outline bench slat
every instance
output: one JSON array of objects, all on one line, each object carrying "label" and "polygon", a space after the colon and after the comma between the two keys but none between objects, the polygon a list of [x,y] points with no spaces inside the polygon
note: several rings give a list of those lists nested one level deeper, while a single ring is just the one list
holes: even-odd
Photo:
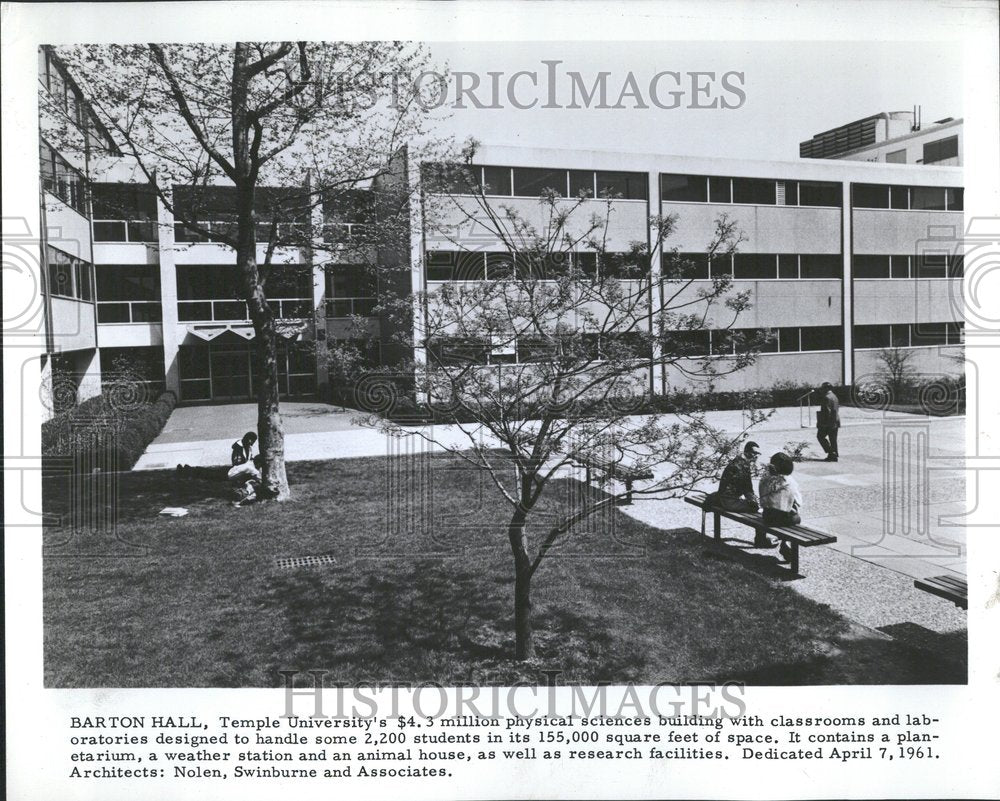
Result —
[{"label": "bench slat", "polygon": [[914,587],[929,593],[953,602],[962,608],[967,609],[968,598],[967,581],[951,575],[941,575],[922,579],[914,579]]},{"label": "bench slat", "polygon": [[726,518],[756,528],[764,528],[768,533],[787,541],[793,541],[804,547],[810,547],[838,542],[836,536],[801,525],[791,526],[766,526],[760,513],[734,512],[705,505],[706,494],[700,493],[692,493],[684,497],[684,501],[688,503],[711,513],[717,513]]}]

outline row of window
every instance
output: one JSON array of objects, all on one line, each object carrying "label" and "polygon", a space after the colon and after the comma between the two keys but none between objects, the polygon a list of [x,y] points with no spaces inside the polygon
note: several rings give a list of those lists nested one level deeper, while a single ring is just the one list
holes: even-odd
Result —
[{"label": "row of window", "polygon": [[923,254],[918,256],[912,255],[855,255],[852,259],[854,277],[864,279],[891,278],[961,278],[964,274],[964,259],[962,255],[952,256],[941,254]]},{"label": "row of window", "polygon": [[648,200],[648,178],[646,173],[635,172],[580,170],[478,165],[425,165],[424,177],[432,191],[457,194],[483,194],[495,196],[519,196],[536,198],[545,191],[550,190],[563,197],[615,198],[633,200]]},{"label": "row of window", "polygon": [[956,345],[964,343],[964,322],[946,322],[944,323],[913,323],[866,325],[855,325],[854,330],[854,349],[877,349],[893,347],[910,347],[944,345]]},{"label": "row of window", "polygon": [[843,276],[842,259],[839,254],[788,254],[740,253],[713,257],[710,261],[705,253],[679,253],[677,259],[664,261],[664,275],[671,275],[671,268],[678,277],[690,279],[704,279],[727,276],[740,280],[798,279],[838,279]]},{"label": "row of window", "polygon": [[964,189],[959,187],[936,187],[869,184],[853,184],[852,189],[852,207],[857,208],[909,210],[924,210],[957,211],[964,210]]},{"label": "row of window", "polygon": [[671,334],[671,349],[675,355],[696,357],[713,356],[731,356],[747,350],[751,345],[761,353],[786,352],[801,352],[831,350],[841,350],[844,346],[841,326],[812,326],[808,327],[784,327],[768,329],[735,329],[678,331]]},{"label": "row of window", "polygon": [[51,52],[44,47],[40,47],[38,52],[39,83],[45,88],[55,104],[85,136],[89,148],[115,150],[113,145],[102,131],[82,93],[67,77]]},{"label": "row of window", "polygon": [[841,183],[832,182],[783,180],[667,173],[660,175],[661,200],[665,202],[698,202],[825,207],[842,207]]},{"label": "row of window", "polygon": [[94,300],[93,289],[93,267],[90,263],[67,254],[47,244],[46,248],[48,280],[48,288],[50,296],[75,299],[90,302]]},{"label": "row of window", "polygon": [[39,149],[41,182],[44,190],[54,195],[83,215],[87,214],[86,182],[80,171],[73,167],[46,142],[40,141]]},{"label": "row of window", "polygon": [[517,279],[522,280],[554,280],[575,270],[592,279],[624,279],[641,277],[647,271],[631,253],[619,253],[571,252],[551,253],[535,256],[499,252],[440,251],[427,251],[425,255],[427,281],[464,281]]}]

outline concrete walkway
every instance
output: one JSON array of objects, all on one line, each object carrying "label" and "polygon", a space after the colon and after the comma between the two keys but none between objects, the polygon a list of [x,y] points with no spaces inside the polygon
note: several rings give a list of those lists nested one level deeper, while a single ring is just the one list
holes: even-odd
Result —
[{"label": "concrete walkway", "polygon": [[[812,428],[800,427],[807,420],[797,408],[784,408],[753,430],[752,438],[761,445],[763,461],[788,443],[806,442],[805,460],[797,465],[795,474],[804,496],[803,518],[808,524],[838,536],[833,550],[913,579],[946,573],[965,575],[966,532],[960,516],[967,510],[962,462],[964,451],[964,418],[936,418],[843,407],[840,440],[841,459],[837,464],[824,462]],[[255,404],[179,407],[136,465],[135,470],[170,469],[181,463],[195,466],[228,465],[231,443],[256,426]],[[380,431],[358,424],[356,413],[317,403],[283,403],[286,431],[286,458],[291,461],[394,455],[412,448],[419,436],[392,438]],[[622,511],[663,530],[685,526],[700,529],[700,512],[677,499],[661,500],[646,496]],[[708,423],[728,431],[740,431],[745,425],[741,411],[709,412]],[[435,426],[434,438],[447,446],[467,446],[469,438],[455,426]],[[723,535],[746,539],[747,530],[737,524],[725,523]],[[808,574],[820,547],[802,552],[802,569]]]}]

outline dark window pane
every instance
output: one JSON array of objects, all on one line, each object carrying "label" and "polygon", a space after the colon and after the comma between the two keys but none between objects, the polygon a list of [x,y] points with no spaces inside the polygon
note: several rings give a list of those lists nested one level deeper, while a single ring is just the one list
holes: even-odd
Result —
[{"label": "dark window pane", "polygon": [[960,322],[946,324],[948,344],[960,344],[964,342],[964,323]]},{"label": "dark window pane", "polygon": [[800,350],[799,333],[799,328],[795,327],[785,327],[777,329],[779,349],[780,352],[796,352]]},{"label": "dark window pane", "polygon": [[127,241],[127,227],[125,222],[118,222],[98,221],[94,220],[93,227],[94,240],[97,242],[122,242]]},{"label": "dark window pane", "polygon": [[513,194],[520,196],[539,196],[544,190],[553,190],[561,196],[565,196],[567,191],[567,174],[565,170],[556,170],[532,168],[524,168],[514,167],[513,172]]},{"label": "dark window pane", "polygon": [[838,350],[842,348],[842,329],[838,326],[811,326],[801,328],[801,349],[805,351],[828,350]]},{"label": "dark window pane", "polygon": [[701,253],[679,253],[675,255],[665,255],[663,264],[661,269],[665,277],[672,278],[680,278],[689,280],[709,278],[708,259],[707,254]]},{"label": "dark window pane", "polygon": [[426,277],[428,281],[449,281],[454,280],[456,267],[459,253],[452,251],[430,251],[425,254],[426,270]]},{"label": "dark window pane", "polygon": [[98,322],[102,324],[119,323],[126,323],[130,322],[130,312],[128,303],[99,303],[97,308]]},{"label": "dark window pane", "polygon": [[690,331],[671,331],[665,336],[662,345],[662,353],[665,358],[682,357],[702,357],[710,354],[710,332],[706,330],[692,330]]},{"label": "dark window pane", "polygon": [[800,268],[801,278],[824,279],[834,279],[842,277],[842,257],[838,254],[803,254],[800,258]]},{"label": "dark window pane", "polygon": [[[481,170],[479,166],[470,167],[459,163],[424,163],[421,170],[422,177],[428,191],[445,194],[473,194],[477,192]],[[339,192],[330,197],[324,197],[324,218],[328,220],[339,220],[350,217],[349,204],[345,207],[339,196]]]},{"label": "dark window pane", "polygon": [[[502,280],[514,278],[515,273],[515,260],[511,253],[486,253],[484,256],[486,260],[486,278],[489,280]],[[537,274],[532,277],[538,278],[542,278],[541,271],[541,264],[533,265]]]},{"label": "dark window pane", "polygon": [[910,257],[906,255],[893,255],[891,258],[891,277],[905,279],[910,277],[910,266],[909,268]]},{"label": "dark window pane", "polygon": [[778,352],[779,347],[777,330],[759,329],[737,329],[735,333],[735,344],[737,352],[743,353],[748,352],[753,348],[763,353]]},{"label": "dark window pane", "polygon": [[885,348],[890,346],[890,332],[891,326],[887,325],[860,325],[854,327],[854,349],[860,349]]},{"label": "dark window pane", "polygon": [[926,323],[922,322],[913,324],[912,339],[912,345],[917,346],[925,346],[942,345],[947,344],[947,323]]},{"label": "dark window pane", "polygon": [[568,274],[572,266],[573,261],[571,253],[567,252],[554,253],[546,254],[541,263],[541,271],[540,278],[546,280],[552,280]]},{"label": "dark window pane", "polygon": [[178,362],[181,380],[189,379],[208,378],[210,374],[209,357],[209,345],[181,345],[178,350]]},{"label": "dark window pane", "polygon": [[773,279],[776,275],[776,254],[758,254],[736,253],[734,259],[734,278],[739,279],[749,280],[766,279]]},{"label": "dark window pane", "polygon": [[890,257],[881,255],[855,255],[852,259],[854,277],[863,279],[890,278]]},{"label": "dark window pane", "polygon": [[517,343],[517,351],[518,361],[522,363],[531,363],[544,362],[552,359],[555,354],[556,350],[555,344],[544,339],[526,338],[520,338]]},{"label": "dark window pane", "polygon": [[602,279],[612,278],[617,279],[635,279],[641,277],[645,272],[642,265],[632,253],[609,252],[601,255],[600,260],[600,272]]},{"label": "dark window pane", "polygon": [[575,265],[586,276],[592,278],[596,278],[597,274],[597,254],[592,252],[586,252],[582,253],[575,253],[573,257]]},{"label": "dark window pane", "polygon": [[455,280],[462,281],[483,280],[486,278],[485,271],[485,253],[481,252],[458,252],[455,267]]},{"label": "dark window pane", "polygon": [[130,242],[156,242],[158,239],[158,227],[156,222],[128,222],[128,237]]},{"label": "dark window pane", "polygon": [[178,302],[178,318],[180,322],[197,321],[208,321],[212,319],[212,304],[209,302]]},{"label": "dark window pane", "polygon": [[86,301],[93,301],[92,275],[92,267],[89,263],[78,260],[74,260],[75,275],[76,281],[76,296],[80,299]]},{"label": "dark window pane", "polygon": [[946,188],[947,204],[947,210],[964,210],[964,188]]},{"label": "dark window pane", "polygon": [[707,191],[707,181],[706,176],[677,174],[661,174],[661,200],[666,201],[707,202],[708,198]]},{"label": "dark window pane", "polygon": [[709,177],[709,198],[710,202],[721,203],[732,203],[731,179],[727,177]]},{"label": "dark window pane", "polygon": [[910,191],[909,187],[903,186],[891,186],[891,208],[903,210],[910,208],[909,203],[909,197]]},{"label": "dark window pane", "polygon": [[946,254],[924,254],[916,257],[916,277],[921,278],[943,278],[947,277],[948,262],[950,260]]},{"label": "dark window pane", "polygon": [[187,228],[181,223],[175,223],[175,241],[179,242],[188,243],[205,242],[209,241],[209,236]]},{"label": "dark window pane", "polygon": [[795,206],[799,204],[799,183],[796,181],[784,181],[784,205]]},{"label": "dark window pane", "polygon": [[928,164],[943,161],[950,158],[957,158],[958,154],[958,136],[952,136],[946,138],[923,144],[923,163]]},{"label": "dark window pane", "polygon": [[109,220],[152,221],[157,220],[157,197],[154,189],[148,185],[121,183],[94,183],[91,187],[94,218]]},{"label": "dark window pane", "polygon": [[624,199],[639,200],[646,200],[648,180],[646,173],[614,172],[607,172],[597,171],[596,178],[598,197],[620,197]]},{"label": "dark window pane", "polygon": [[908,347],[910,344],[910,324],[891,324],[890,343],[891,347]]},{"label": "dark window pane", "polygon": [[957,255],[950,258],[950,262],[949,277],[954,278],[960,278],[964,276],[964,255]]},{"label": "dark window pane", "polygon": [[213,306],[214,320],[243,320],[248,318],[248,313],[246,304],[241,301],[214,301]]},{"label": "dark window pane", "polygon": [[925,210],[945,210],[946,206],[945,197],[946,196],[945,189],[940,187],[921,187],[911,187],[911,208]]},{"label": "dark window pane", "polygon": [[733,203],[774,205],[776,201],[776,181],[769,179],[733,178]]},{"label": "dark window pane", "polygon": [[732,275],[732,257],[728,255],[723,256],[717,256],[711,260],[710,270],[712,278],[726,275]]},{"label": "dark window pane", "polygon": [[578,197],[584,194],[588,197],[594,197],[594,175],[593,171],[569,170],[569,195],[572,197]]},{"label": "dark window pane", "polygon": [[162,321],[162,309],[160,303],[140,303],[132,303],[132,316],[133,322],[141,322],[154,323]]},{"label": "dark window pane", "polygon": [[814,182],[804,181],[799,184],[799,205],[806,206],[841,207],[842,203],[842,191],[841,184],[830,182]]},{"label": "dark window pane", "polygon": [[721,330],[712,330],[710,333],[710,351],[711,355],[732,355],[735,351],[734,332],[727,329]]},{"label": "dark window pane", "polygon": [[483,194],[507,196],[511,196],[511,181],[510,168],[506,167],[486,166],[483,169]]},{"label": "dark window pane", "polygon": [[870,184],[855,184],[852,188],[852,202],[854,207],[859,208],[890,208],[889,186]]},{"label": "dark window pane", "polygon": [[779,254],[778,259],[778,276],[782,279],[798,279],[798,264],[799,258],[797,254]]},{"label": "dark window pane", "polygon": [[207,379],[201,380],[181,380],[181,398],[186,401],[192,401],[207,400],[211,399],[211,382]]}]

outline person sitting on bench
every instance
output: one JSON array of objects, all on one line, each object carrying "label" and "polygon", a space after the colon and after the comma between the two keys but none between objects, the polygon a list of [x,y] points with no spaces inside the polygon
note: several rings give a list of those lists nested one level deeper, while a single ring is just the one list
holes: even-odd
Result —
[{"label": "person sitting on bench", "polygon": [[[760,455],[760,447],[756,442],[750,441],[745,444],[742,455],[736,457],[727,465],[722,474],[718,491],[709,498],[711,505],[727,511],[738,512],[757,512],[759,505],[758,500],[753,490],[753,469]],[[767,539],[763,532],[758,530],[755,540],[755,547],[773,547],[774,543]]]},{"label": "person sitting on bench", "polygon": [[[796,481],[790,477],[795,467],[791,457],[781,451],[773,455],[759,484],[760,497],[763,508],[763,522],[769,526],[781,526],[796,525],[801,522],[800,511],[802,504],[802,496]],[[780,552],[783,559],[789,562],[791,547],[783,541],[780,546]]]}]

